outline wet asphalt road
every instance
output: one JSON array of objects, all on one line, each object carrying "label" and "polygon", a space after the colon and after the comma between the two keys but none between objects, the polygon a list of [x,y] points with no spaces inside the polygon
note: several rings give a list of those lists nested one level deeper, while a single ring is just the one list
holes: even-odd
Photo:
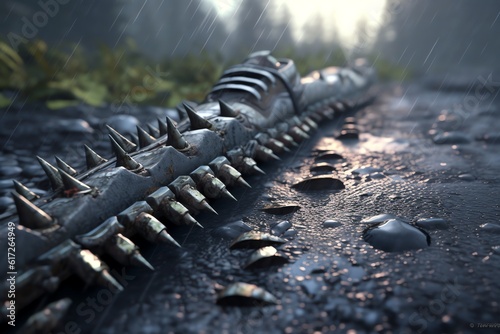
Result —
[{"label": "wet asphalt road", "polygon": [[[212,203],[220,215],[202,214],[197,219],[205,229],[175,228],[170,233],[183,247],[178,249],[165,245],[153,246],[137,240],[143,254],[156,269],[153,273],[137,268],[114,267],[127,285],[125,291],[115,295],[98,288],[86,287],[76,278],[69,279],[60,291],[29,308],[27,313],[38,309],[52,300],[68,296],[73,297],[73,304],[59,331],[106,333],[236,333],[267,332],[271,333],[386,332],[402,333],[419,332],[488,333],[500,330],[500,225],[500,104],[496,98],[497,88],[493,87],[490,95],[478,95],[463,85],[450,90],[440,89],[439,81],[431,84],[389,85],[378,87],[377,101],[354,114],[360,133],[359,140],[336,140],[344,121],[340,119],[326,124],[297,150],[282,157],[283,161],[261,166],[268,174],[246,178],[253,189],[230,189],[239,202],[219,200]],[[4,169],[0,183],[15,177],[42,191],[47,185],[31,156],[35,153],[49,159],[55,152],[72,165],[80,168],[84,165],[82,143],[91,144],[103,156],[110,156],[102,124],[115,112],[94,110],[75,114],[80,121],[71,121],[72,130],[61,133],[61,119],[69,119],[69,112],[50,119],[40,110],[38,120],[24,111],[9,110],[2,115],[2,167],[20,167]],[[435,217],[445,220],[438,228],[424,228],[431,238],[430,247],[402,252],[385,252],[374,248],[363,239],[363,231],[369,226],[364,219],[383,213],[395,215],[413,224],[419,219]],[[228,249],[232,240],[244,230],[272,231],[272,225],[285,220],[292,225],[278,251],[289,260],[287,264],[251,270],[242,268],[252,251]],[[247,282],[263,287],[279,300],[279,304],[262,307],[216,306],[217,290],[233,282]],[[344,190],[297,191],[291,185],[317,172],[310,172],[317,156],[326,150],[341,154],[343,159],[326,161],[331,167],[325,173],[341,180],[346,185]],[[285,204],[300,206],[294,213],[270,214],[260,210],[266,206],[278,206]],[[154,120],[154,115],[164,116],[164,110],[151,108],[135,115],[142,122]],[[2,193],[10,191],[6,181]]]}]

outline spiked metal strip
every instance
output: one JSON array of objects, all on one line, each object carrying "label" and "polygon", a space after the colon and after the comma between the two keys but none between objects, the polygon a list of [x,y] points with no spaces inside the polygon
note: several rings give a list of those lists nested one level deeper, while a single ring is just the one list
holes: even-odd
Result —
[{"label": "spiked metal strip", "polygon": [[46,213],[42,210],[37,207],[25,198],[20,195],[16,192],[12,192],[17,211],[19,218],[19,223],[22,225],[32,229],[41,229],[49,227],[54,224],[54,220]]},{"label": "spiked metal strip", "polygon": [[114,139],[114,140],[126,153],[130,153],[136,150],[137,146],[136,144],[135,144],[119,133],[109,125],[106,125],[109,131],[110,136]]},{"label": "spiked metal strip", "polygon": [[114,139],[110,134],[109,136],[110,142],[111,142],[114,153],[115,153],[117,162],[116,161],[116,166],[122,166],[129,170],[133,171],[138,170],[142,168],[142,165],[137,162],[125,152],[125,151]]},{"label": "spiked metal strip", "polygon": [[87,169],[91,169],[107,161],[108,160],[104,158],[99,155],[89,147],[86,145],[84,145],[86,159]]},{"label": "spiked metal strip", "polygon": [[191,130],[206,129],[211,129],[213,128],[213,124],[199,115],[197,113],[194,108],[185,103],[183,103],[185,109],[189,118]]},{"label": "spiked metal strip", "polygon": [[219,99],[220,112],[220,116],[227,117],[235,117],[239,115],[239,112],[235,111],[230,105],[223,101],[224,100]]},{"label": "spiked metal strip", "polygon": [[78,174],[76,170],[74,169],[69,165],[61,159],[59,157],[55,156],[55,159],[58,166],[60,170],[62,170],[68,174],[72,176]]},{"label": "spiked metal strip", "polygon": [[56,168],[49,163],[40,157],[38,156],[36,157],[45,173],[46,173],[50,182],[52,189],[55,191],[63,187],[63,183],[61,177],[61,176]]},{"label": "spiked metal strip", "polygon": [[148,146],[152,144],[157,140],[149,134],[143,129],[139,126],[137,126],[137,131],[139,144],[141,148]]},{"label": "spiked metal strip", "polygon": [[166,118],[167,122],[167,132],[168,136],[166,144],[171,146],[179,150],[187,149],[189,145],[182,135],[175,126],[172,120],[168,117]]},{"label": "spiked metal strip", "polygon": [[29,190],[29,188],[28,188],[16,180],[13,180],[14,186],[15,189],[18,194],[27,199],[30,201],[32,201],[39,198],[40,196]]},{"label": "spiked metal strip", "polygon": [[[242,178],[241,173],[264,173],[252,158],[275,159],[277,154],[309,137],[306,132],[316,128],[319,121],[338,115],[338,110],[346,108],[339,102],[347,96],[360,96],[373,81],[369,68],[359,72],[360,79],[345,87],[338,87],[344,81],[329,77],[328,70],[321,79],[311,76],[306,80],[288,80],[299,76],[288,71],[294,71],[292,61],[286,66],[264,65],[272,62],[259,60],[265,56],[262,52],[251,56],[248,61],[251,65],[259,63],[259,69],[243,66],[238,75],[253,77],[257,74],[265,80],[274,82],[276,73],[280,75],[283,85],[272,85],[263,100],[253,99],[248,86],[237,84],[212,91],[196,109],[189,103],[178,108],[182,120],[178,130],[172,120],[158,121],[158,130],[148,125],[152,137],[163,136],[161,140],[179,151],[190,150],[188,156],[165,147],[151,145],[136,155],[137,143],[142,147],[151,144],[151,136],[145,136],[140,129],[134,143],[108,126],[111,144],[116,155],[117,164],[135,172],[146,172],[138,161],[143,161],[151,177],[140,178],[124,171],[110,168],[104,159],[85,146],[87,167],[92,170],[80,181],[73,177],[73,170],[57,158],[60,171],[42,159],[38,158],[55,191],[63,190],[67,195],[91,189],[81,181],[102,187],[99,198],[80,196],[68,200],[52,195],[43,201],[43,211],[28,200],[36,200],[36,196],[20,184],[15,183],[17,192],[13,194],[20,226],[21,238],[31,245],[19,253],[19,275],[16,309],[27,305],[47,291],[53,291],[71,270],[87,283],[98,283],[117,291],[123,290],[121,286],[110,274],[107,265],[90,251],[106,252],[122,263],[152,268],[128,237],[137,235],[151,242],[165,242],[180,246],[167,231],[170,223],[189,226],[200,225],[192,216],[202,210],[216,211],[207,203],[206,197],[195,188],[202,190],[208,197],[229,196],[226,187],[237,184],[249,186]],[[240,240],[239,245],[263,247],[272,240],[273,236],[255,235],[247,240]],[[185,174],[207,164],[213,172],[202,173],[196,183]],[[252,287],[241,289],[237,286],[226,290],[228,299],[254,291]],[[217,128],[217,133],[210,131],[188,131],[189,125],[184,116],[190,117],[191,129]],[[0,224],[4,224],[12,218],[8,216]],[[54,217],[49,216],[46,212],[54,213]],[[57,228],[59,221],[64,228]]]}]

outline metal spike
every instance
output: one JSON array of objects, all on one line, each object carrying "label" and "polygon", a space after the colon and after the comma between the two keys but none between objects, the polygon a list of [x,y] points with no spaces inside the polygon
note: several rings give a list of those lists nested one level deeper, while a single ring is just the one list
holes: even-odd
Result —
[{"label": "metal spike", "polygon": [[229,191],[227,191],[225,184],[220,180],[214,176],[213,170],[209,166],[203,165],[193,171],[190,175],[197,185],[198,189],[203,192],[204,195],[209,198],[218,198],[224,196],[231,198],[236,200]]},{"label": "metal spike", "polygon": [[99,155],[89,147],[86,145],[84,145],[85,151],[87,169],[89,170],[103,163],[107,162],[107,159],[104,158]]},{"label": "metal spike", "polygon": [[72,176],[78,174],[76,170],[74,169],[69,165],[57,156],[55,156],[55,159],[57,164],[59,168],[60,169],[64,171],[68,174]]},{"label": "metal spike", "polygon": [[133,158],[129,156],[126,152],[114,139],[110,134],[109,136],[114,153],[115,152],[117,163],[116,161],[116,166],[122,166],[129,170],[133,170],[131,171],[137,170],[142,168],[142,165],[134,160]]},{"label": "metal spike", "polygon": [[319,129],[318,128],[318,124],[315,122],[309,117],[305,117],[303,121],[310,127],[315,130]]},{"label": "metal spike", "polygon": [[193,218],[186,207],[180,203],[174,200],[169,200],[165,206],[165,210],[167,219],[172,220],[176,223],[183,223],[189,226],[194,225],[204,228],[200,223]]},{"label": "metal spike", "polygon": [[58,170],[61,175],[64,186],[65,191],[73,191],[77,190],[80,193],[86,193],[91,191],[93,189],[87,185],[73,177],[61,169]]},{"label": "metal spike", "polygon": [[156,128],[150,124],[147,124],[149,134],[156,139],[156,138],[160,137],[160,134],[159,129]]},{"label": "metal spike", "polygon": [[207,210],[212,212],[218,215],[218,214],[207,202],[205,196],[195,189],[196,185],[192,178],[188,176],[180,176],[172,182],[169,186],[179,199],[182,199],[187,206],[195,209],[196,210]]},{"label": "metal spike", "polygon": [[277,160],[281,160],[279,157],[274,154],[272,150],[266,147],[260,145],[256,145],[255,150],[255,157],[260,160],[264,161],[268,161],[272,159]]},{"label": "metal spike", "polygon": [[214,170],[215,174],[226,186],[230,186],[236,184],[247,187],[252,188],[243,178],[240,172],[238,172],[235,168],[231,166],[229,161],[226,157],[222,156],[216,158],[209,163],[209,166]]},{"label": "metal spike", "polygon": [[157,140],[149,134],[143,129],[139,126],[137,126],[137,131],[139,144],[141,148],[148,146],[152,144]]},{"label": "metal spike", "polygon": [[13,196],[19,218],[19,223],[24,226],[33,229],[38,229],[50,227],[54,224],[54,220],[46,213],[25,198],[20,195],[16,192],[12,192],[12,196]]},{"label": "metal spike", "polygon": [[129,265],[142,266],[154,270],[153,266],[140,254],[139,249],[132,241],[121,234],[118,234],[108,239],[104,246],[105,251],[112,256],[115,260],[124,265]]},{"label": "metal spike", "polygon": [[114,287],[118,291],[123,291],[123,287],[110,275],[108,266],[89,250],[85,249],[86,250],[79,250],[71,256],[69,258],[69,265],[78,276],[88,284],[95,282],[105,287]]},{"label": "metal spike", "polygon": [[167,241],[179,247],[181,246],[166,232],[166,227],[158,220],[153,216],[151,214],[142,212],[136,217],[134,224],[136,230],[147,240],[151,242],[165,242]]},{"label": "metal spike", "polygon": [[68,310],[72,302],[70,298],[66,298],[53,302],[44,308],[40,311],[34,314],[29,318],[21,329],[20,332],[24,334],[47,333],[52,333],[55,328],[60,325]]},{"label": "metal spike", "polygon": [[232,199],[235,201],[237,201],[237,199],[225,188],[221,190],[223,191],[222,192],[225,197]]},{"label": "metal spike", "polygon": [[313,130],[305,123],[303,123],[297,126],[307,134],[311,133]]},{"label": "metal spike", "polygon": [[220,116],[227,117],[235,117],[240,113],[236,111],[230,106],[230,105],[223,101],[224,100],[219,99],[220,112]]},{"label": "metal spike", "polygon": [[49,163],[40,157],[38,156],[36,157],[40,164],[42,168],[48,176],[52,189],[55,191],[63,187],[63,183],[60,175],[57,169]]},{"label": "metal spike", "polygon": [[166,135],[168,132],[168,128],[167,123],[163,122],[162,120],[158,118],[157,120],[158,122],[159,135],[162,136]]},{"label": "metal spike", "polygon": [[290,152],[290,149],[287,148],[284,144],[284,143],[273,138],[270,138],[266,145],[270,149],[279,153],[286,152]]},{"label": "metal spike", "polygon": [[139,253],[138,252],[134,254],[133,254],[130,260],[130,264],[134,266],[140,267],[144,267],[149,269],[152,271],[154,271],[155,270],[153,266]]},{"label": "metal spike", "polygon": [[178,247],[181,248],[181,246],[176,240],[172,238],[170,234],[168,234],[166,230],[164,230],[158,234],[158,240],[164,243],[172,243]]},{"label": "metal spike", "polygon": [[15,191],[19,194],[30,201],[40,198],[40,196],[31,191],[25,186],[18,181],[17,180],[13,180]]},{"label": "metal spike", "polygon": [[166,118],[167,122],[167,131],[168,137],[165,145],[169,145],[179,150],[187,149],[189,145],[182,135],[177,129],[173,123],[173,121],[168,117]]},{"label": "metal spike", "polygon": [[296,126],[295,126],[291,128],[289,132],[290,135],[294,140],[295,141],[299,142],[310,138],[310,136],[306,134],[303,130]]},{"label": "metal spike", "polygon": [[119,133],[114,129],[108,125],[106,125],[110,133],[110,135],[114,140],[126,153],[130,153],[136,150],[137,146],[136,144],[135,144]]},{"label": "metal spike", "polygon": [[212,123],[202,117],[196,112],[194,108],[185,103],[183,103],[185,109],[188,115],[190,122],[190,126],[191,130],[206,129],[213,129],[214,127]]},{"label": "metal spike", "polygon": [[249,157],[245,157],[243,160],[243,167],[246,173],[254,173],[256,172],[264,175],[266,174],[263,170],[258,167],[256,161]]},{"label": "metal spike", "polygon": [[297,147],[299,146],[290,135],[286,134],[282,134],[279,138],[279,140],[285,144],[286,146],[290,146]]}]

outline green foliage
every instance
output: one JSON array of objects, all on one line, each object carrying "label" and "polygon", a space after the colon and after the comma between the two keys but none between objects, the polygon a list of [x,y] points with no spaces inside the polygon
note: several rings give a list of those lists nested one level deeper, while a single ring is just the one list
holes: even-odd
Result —
[{"label": "green foliage", "polygon": [[[126,104],[143,104],[173,107],[184,99],[201,101],[220,76],[227,63],[217,56],[211,56],[205,53],[198,55],[190,55],[180,58],[170,58],[156,64],[139,53],[134,43],[129,41],[125,47],[112,49],[102,45],[92,67],[88,61],[93,59],[77,44],[67,46],[67,50],[48,48],[44,41],[36,41],[21,46],[19,52],[14,51],[7,43],[0,41],[0,90],[11,90],[18,91],[32,100],[44,101],[50,108],[57,109],[81,103],[97,106],[107,103]],[[334,65],[341,66],[346,65],[346,57],[340,48],[312,53],[300,52],[291,48],[276,56],[294,59],[299,72],[304,75],[314,70]],[[396,66],[378,58],[371,58],[381,80],[404,80],[410,74],[406,69]],[[0,94],[0,107],[8,106],[11,102],[9,98]]]},{"label": "green foliage", "polygon": [[367,57],[372,61],[372,66],[376,69],[377,76],[380,81],[404,81],[410,79],[413,75],[411,71],[407,68],[394,64],[384,59],[378,58],[374,56]]}]

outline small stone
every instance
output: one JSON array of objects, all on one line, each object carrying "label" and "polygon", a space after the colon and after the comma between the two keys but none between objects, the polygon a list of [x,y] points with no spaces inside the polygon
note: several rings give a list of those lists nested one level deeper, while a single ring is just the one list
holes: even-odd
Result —
[{"label": "small stone", "polygon": [[486,231],[497,234],[500,234],[500,225],[492,223],[486,223],[479,226]]},{"label": "small stone", "polygon": [[461,174],[457,177],[461,180],[466,181],[474,181],[475,179],[476,178],[472,175],[467,173],[468,174]]},{"label": "small stone", "polygon": [[327,220],[322,223],[323,227],[328,228],[334,228],[342,225],[341,223],[335,220]]},{"label": "small stone", "polygon": [[292,224],[288,221],[281,221],[272,227],[270,232],[271,232],[272,235],[280,236],[286,232],[286,231],[292,227]]},{"label": "small stone", "polygon": [[470,143],[470,139],[468,136],[461,132],[455,131],[451,131],[453,132],[448,132],[440,133],[436,134],[433,138],[434,143],[439,145],[446,144],[465,144]]},{"label": "small stone", "polygon": [[106,123],[121,134],[124,135],[136,134],[137,130],[137,126],[140,125],[139,121],[136,117],[129,115],[125,115],[121,114],[112,116],[108,119]]},{"label": "small stone", "polygon": [[316,176],[307,178],[299,182],[292,185],[292,188],[296,189],[300,191],[308,191],[331,190],[338,190],[345,189],[345,186],[343,182],[331,176],[322,175],[320,176]]},{"label": "small stone", "polygon": [[12,179],[8,179],[6,180],[0,180],[0,190],[3,190],[13,188],[14,186]]},{"label": "small stone", "polygon": [[375,167],[368,166],[365,166],[358,168],[351,171],[352,174],[371,174],[379,172],[382,172],[382,169]]},{"label": "small stone", "polygon": [[321,162],[315,164],[310,167],[310,171],[313,173],[330,173],[336,170],[336,168],[332,165],[326,162]]},{"label": "small stone", "polygon": [[419,219],[416,223],[416,225],[420,227],[425,229],[434,230],[438,229],[439,230],[443,230],[448,228],[447,224],[445,220],[441,218],[422,218],[424,219]]},{"label": "small stone", "polygon": [[9,206],[14,204],[14,200],[11,197],[3,196],[1,197],[0,198],[0,212],[5,211]]},{"label": "small stone", "polygon": [[54,123],[53,128],[56,132],[67,134],[92,134],[94,131],[92,127],[90,126],[88,122],[82,119],[70,119],[66,120],[60,120]]},{"label": "small stone", "polygon": [[22,168],[15,166],[3,166],[1,167],[0,168],[0,176],[5,177],[13,177],[17,176],[22,173]]}]

